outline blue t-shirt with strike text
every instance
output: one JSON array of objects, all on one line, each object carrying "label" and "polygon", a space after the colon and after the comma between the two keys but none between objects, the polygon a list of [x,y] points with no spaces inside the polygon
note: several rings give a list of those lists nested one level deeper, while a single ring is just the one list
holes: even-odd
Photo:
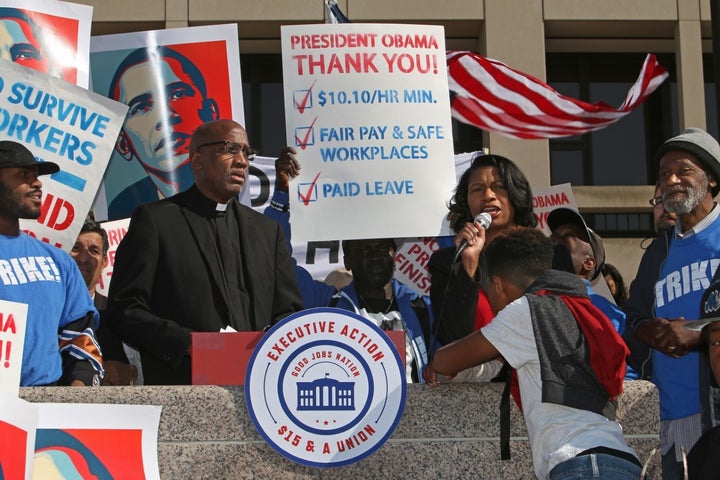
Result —
[{"label": "blue t-shirt with strike text", "polygon": [[66,252],[22,233],[17,236],[0,235],[0,299],[28,304],[27,318],[20,386],[46,385],[58,381],[62,374],[62,362],[59,350],[59,332],[68,324],[85,316],[90,311],[96,311],[86,285],[73,259]]},{"label": "blue t-shirt with strike text", "polygon": [[[655,317],[660,318],[672,319],[682,317],[688,320],[698,320],[701,297],[709,286],[720,260],[720,219],[688,238],[675,238],[672,242],[655,286]],[[675,359],[658,350],[653,350],[653,382],[657,385],[660,397],[660,411],[662,420],[675,420],[693,415],[700,412],[699,385],[699,353],[692,351],[682,357]]]}]

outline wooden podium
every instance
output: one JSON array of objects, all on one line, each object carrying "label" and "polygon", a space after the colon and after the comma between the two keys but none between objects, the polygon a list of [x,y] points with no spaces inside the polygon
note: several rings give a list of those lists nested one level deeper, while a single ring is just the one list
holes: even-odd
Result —
[{"label": "wooden podium", "polygon": [[[230,333],[210,332],[192,332],[191,337],[191,372],[193,385],[244,385],[247,367],[250,358],[255,347],[263,336],[264,332],[234,332]],[[403,363],[405,366],[405,333],[401,331],[385,331],[398,352]]]}]

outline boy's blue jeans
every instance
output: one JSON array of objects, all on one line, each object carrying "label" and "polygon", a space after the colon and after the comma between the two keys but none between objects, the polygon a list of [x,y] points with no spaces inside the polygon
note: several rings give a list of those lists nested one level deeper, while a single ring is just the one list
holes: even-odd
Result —
[{"label": "boy's blue jeans", "polygon": [[591,453],[591,454],[579,456],[565,461],[557,465],[549,472],[549,480],[577,480],[592,479],[615,480],[639,480],[643,468],[630,461],[613,455],[602,453]]}]

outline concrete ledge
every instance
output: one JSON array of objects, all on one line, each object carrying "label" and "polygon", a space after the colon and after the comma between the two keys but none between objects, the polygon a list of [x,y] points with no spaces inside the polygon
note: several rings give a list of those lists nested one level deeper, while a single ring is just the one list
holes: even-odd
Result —
[{"label": "concrete ledge", "polygon": [[[525,426],[520,412],[513,407],[511,434],[512,461],[501,461],[499,454],[499,406],[502,384],[449,384],[433,389],[419,385],[410,385],[404,415],[394,434],[382,448],[369,458],[350,466],[328,469],[304,467],[285,459],[262,440],[248,416],[242,387],[197,386],[151,387],[110,387],[92,388],[50,387],[20,388],[20,398],[33,402],[142,404],[163,406],[158,438],[158,460],[162,479],[314,478],[331,479],[361,478],[372,479],[411,478],[415,479],[460,478],[534,479]],[[652,449],[658,447],[659,415],[657,391],[652,384],[642,381],[627,382],[619,402],[618,419],[623,426],[628,441],[645,462]],[[649,474],[659,478],[659,453],[650,462]]]}]

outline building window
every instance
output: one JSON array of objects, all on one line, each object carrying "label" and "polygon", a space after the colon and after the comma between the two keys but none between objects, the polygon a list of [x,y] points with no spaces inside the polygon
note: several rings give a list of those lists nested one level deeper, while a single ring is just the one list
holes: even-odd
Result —
[{"label": "building window", "polygon": [[286,139],[282,68],[282,59],[280,54],[241,55],[241,69],[243,81],[243,95],[246,129],[251,143],[254,147],[259,149],[261,155],[272,157],[278,155],[281,148],[287,144]]},{"label": "building window", "polygon": [[[667,81],[641,105],[616,123],[598,131],[580,136],[550,140],[551,180],[553,184],[570,182],[574,185],[645,185],[654,183],[656,174],[653,156],[655,151],[671,129],[671,79]],[[637,77],[644,59],[644,54],[551,54],[547,55],[547,82],[560,93],[592,103],[602,101],[614,107],[621,105],[629,89]],[[658,57],[662,65],[672,73],[674,63],[671,56]]]},{"label": "building window", "polygon": [[472,125],[466,124],[453,118],[452,120],[453,142],[454,153],[457,154],[479,151],[483,150],[482,130]]},{"label": "building window", "polygon": [[625,238],[648,237],[654,237],[655,235],[653,224],[653,218],[651,213],[610,213],[606,214],[584,214],[583,216],[588,224],[604,238]]}]

